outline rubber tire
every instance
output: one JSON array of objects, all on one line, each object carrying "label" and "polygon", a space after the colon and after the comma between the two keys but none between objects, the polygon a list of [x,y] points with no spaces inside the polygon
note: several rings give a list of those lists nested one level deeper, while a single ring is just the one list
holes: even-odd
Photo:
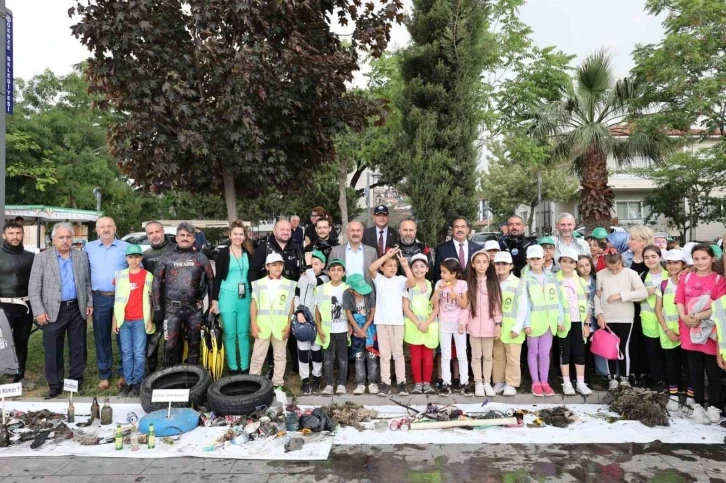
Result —
[{"label": "rubber tire", "polygon": [[145,378],[141,385],[140,394],[141,405],[146,413],[168,408],[169,403],[152,403],[152,393],[154,389],[190,389],[189,403],[180,402],[172,403],[172,407],[181,408],[196,407],[204,404],[206,398],[207,390],[212,382],[210,373],[207,369],[197,365],[182,364],[158,370]]},{"label": "rubber tire", "polygon": [[251,415],[258,406],[270,406],[274,399],[274,389],[270,380],[266,377],[255,375],[232,375],[221,379],[209,386],[207,393],[207,408],[218,416],[235,415]]}]

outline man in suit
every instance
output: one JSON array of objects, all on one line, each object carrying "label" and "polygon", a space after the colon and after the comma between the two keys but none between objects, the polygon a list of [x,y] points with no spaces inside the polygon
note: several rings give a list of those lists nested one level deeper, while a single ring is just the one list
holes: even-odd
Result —
[{"label": "man in suit", "polygon": [[442,261],[448,258],[455,258],[459,260],[463,270],[465,270],[472,255],[484,247],[472,241],[467,238],[470,232],[470,226],[468,220],[461,215],[453,219],[451,226],[452,234],[452,240],[440,244],[436,249],[434,268],[434,283],[440,279],[440,265]]},{"label": "man in suit", "polygon": [[328,261],[337,259],[345,261],[346,267],[346,275],[349,276],[355,273],[362,274],[367,283],[372,286],[372,280],[368,271],[368,267],[378,258],[377,253],[375,248],[362,244],[363,232],[363,225],[357,221],[352,221],[347,224],[346,236],[347,234],[348,243],[344,245],[339,245],[332,248]]},{"label": "man in suit", "polygon": [[389,216],[389,209],[384,205],[379,205],[374,210],[374,218],[375,226],[367,228],[364,233],[362,241],[363,244],[376,249],[378,257],[380,257],[397,244],[397,237],[395,232],[388,226]]},{"label": "man in suit", "polygon": [[53,247],[36,255],[31,269],[29,285],[29,297],[36,322],[42,327],[46,376],[50,389],[44,399],[51,399],[61,395],[63,388],[64,371],[63,344],[67,333],[69,350],[69,378],[77,380],[80,389],[86,364],[86,336],[87,318],[93,315],[93,305],[88,257],[84,252],[71,247],[73,236],[73,227],[67,223],[58,223],[53,228],[51,236]]}]

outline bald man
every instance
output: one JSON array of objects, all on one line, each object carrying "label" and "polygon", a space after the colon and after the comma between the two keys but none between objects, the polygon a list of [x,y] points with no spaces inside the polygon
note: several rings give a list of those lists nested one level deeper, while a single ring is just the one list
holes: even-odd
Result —
[{"label": "bald man", "polygon": [[340,245],[333,247],[328,258],[328,263],[334,259],[344,260],[346,265],[346,272],[347,276],[357,273],[363,275],[368,284],[372,286],[372,280],[368,271],[368,267],[378,258],[376,249],[372,247],[362,244],[364,229],[363,225],[357,221],[352,221],[347,224],[346,232],[348,243],[345,245]]}]

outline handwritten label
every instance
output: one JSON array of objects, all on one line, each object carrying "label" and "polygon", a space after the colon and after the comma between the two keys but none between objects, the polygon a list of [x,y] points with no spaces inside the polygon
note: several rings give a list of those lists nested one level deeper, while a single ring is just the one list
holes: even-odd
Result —
[{"label": "handwritten label", "polygon": [[165,390],[152,390],[152,402],[188,402],[190,393],[189,389],[167,389]]},{"label": "handwritten label", "polygon": [[76,380],[68,379],[64,379],[64,385],[63,390],[69,392],[78,392],[78,381]]},{"label": "handwritten label", "polygon": [[21,396],[22,394],[22,385],[19,381],[18,383],[14,383],[10,384],[0,385],[0,397],[5,398]]}]

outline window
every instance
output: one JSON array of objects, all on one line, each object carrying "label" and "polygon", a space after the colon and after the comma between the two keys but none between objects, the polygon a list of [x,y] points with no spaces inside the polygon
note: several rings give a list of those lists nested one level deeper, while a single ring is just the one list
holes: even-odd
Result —
[{"label": "window", "polygon": [[643,222],[647,216],[647,209],[642,201],[624,201],[622,202],[616,202],[616,211],[618,219],[621,223],[625,221],[634,221]]}]

